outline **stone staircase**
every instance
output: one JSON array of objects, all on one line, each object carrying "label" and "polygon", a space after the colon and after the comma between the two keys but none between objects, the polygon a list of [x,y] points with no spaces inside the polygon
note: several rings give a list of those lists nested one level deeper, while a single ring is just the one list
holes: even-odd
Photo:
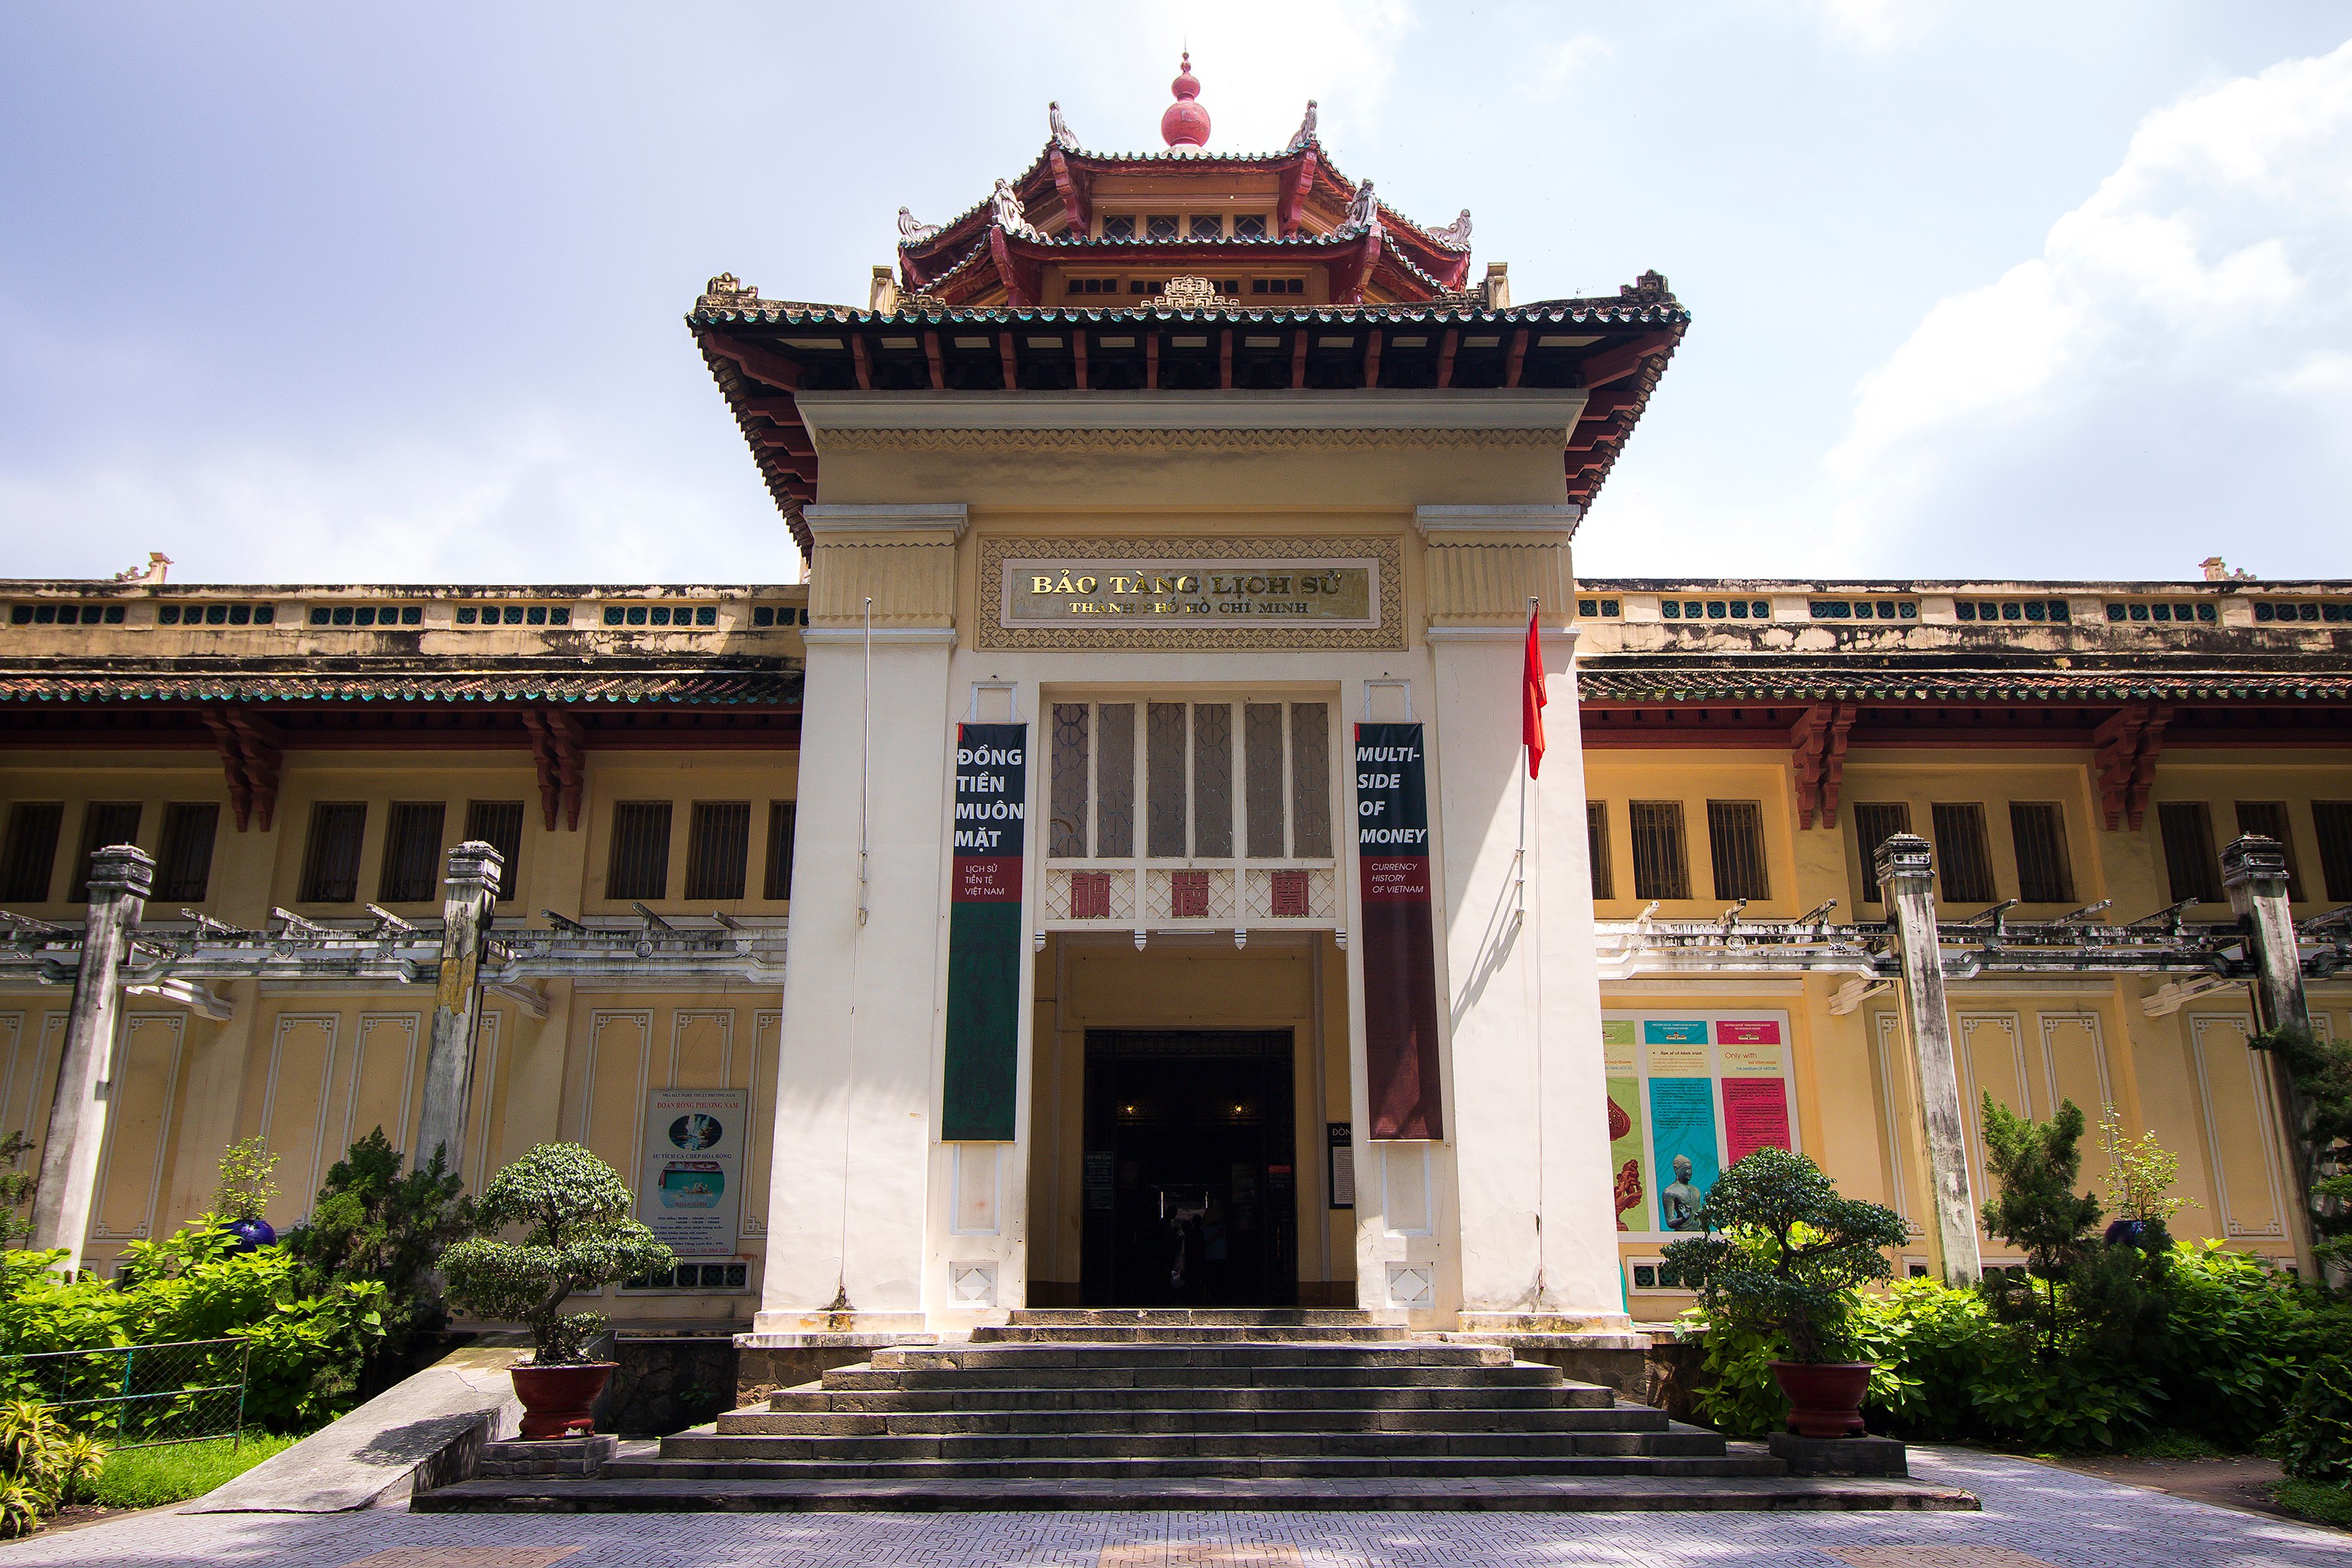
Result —
[{"label": "stone staircase", "polygon": [[968,1343],[883,1350],[851,1366],[609,1463],[594,1479],[527,1482],[509,1477],[465,1482],[415,1499],[422,1511],[519,1509],[604,1510],[1245,1507],[1308,1508],[1933,1507],[1936,1490],[1907,1482],[1797,1480],[1759,1448],[1730,1452],[1722,1437],[1492,1346],[1433,1342],[1351,1311],[1032,1310],[973,1332]]}]

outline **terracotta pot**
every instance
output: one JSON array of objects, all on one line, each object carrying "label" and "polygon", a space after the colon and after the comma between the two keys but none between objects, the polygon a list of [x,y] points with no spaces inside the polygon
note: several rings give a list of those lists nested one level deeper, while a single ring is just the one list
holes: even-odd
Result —
[{"label": "terracotta pot", "polygon": [[518,1364],[509,1369],[517,1395],[524,1408],[520,1435],[524,1439],[551,1439],[589,1435],[593,1432],[591,1407],[615,1369],[614,1362],[549,1365]]},{"label": "terracotta pot", "polygon": [[1830,1438],[1864,1436],[1864,1427],[1860,1410],[1875,1363],[1817,1363],[1775,1361],[1769,1365],[1791,1405],[1788,1428],[1801,1437]]}]

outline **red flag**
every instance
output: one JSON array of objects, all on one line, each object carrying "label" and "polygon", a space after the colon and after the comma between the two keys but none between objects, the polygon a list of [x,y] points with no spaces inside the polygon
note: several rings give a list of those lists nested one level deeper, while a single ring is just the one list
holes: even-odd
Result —
[{"label": "red flag", "polygon": [[1527,750],[1529,777],[1537,777],[1546,746],[1542,710],[1548,703],[1538,618],[1539,606],[1531,605],[1527,640],[1523,680],[1523,743]]}]

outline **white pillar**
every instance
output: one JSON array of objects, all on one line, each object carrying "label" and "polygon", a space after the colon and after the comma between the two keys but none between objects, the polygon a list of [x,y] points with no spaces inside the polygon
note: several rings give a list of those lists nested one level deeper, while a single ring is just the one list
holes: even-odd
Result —
[{"label": "white pillar", "polygon": [[120,1002],[119,976],[152,887],[153,861],[133,845],[101,847],[91,856],[85,933],[48,1121],[34,1210],[32,1247],[37,1250],[66,1249],[65,1270],[77,1272],[82,1264],[104,1139],[110,1085],[106,1079],[114,1045]]},{"label": "white pillar", "polygon": [[[807,635],[801,769],[762,1300],[755,1334],[890,1331],[921,1329],[940,1008],[939,963],[946,920],[947,797],[952,724],[947,681],[953,631],[897,626],[874,632],[869,734],[864,637],[855,628],[813,627]],[[867,837],[866,884],[859,885],[861,803]]]},{"label": "white pillar", "polygon": [[1969,1173],[1964,1120],[1974,1110],[1962,1104],[1941,961],[1934,893],[1933,851],[1927,839],[1900,833],[1885,840],[1876,852],[1875,869],[1901,963],[1899,984],[1904,1028],[1912,1053],[1919,1095],[1939,1258],[1947,1283],[1957,1287],[1973,1284],[1982,1273]]},{"label": "white pillar", "polygon": [[463,1173],[476,1030],[480,1006],[479,970],[482,934],[491,917],[502,870],[502,858],[492,844],[470,840],[447,851],[443,931],[436,992],[413,1166],[428,1167],[436,1149],[444,1154],[446,1171]]},{"label": "white pillar", "polygon": [[[2258,1028],[2264,1031],[2284,1028],[2312,1029],[2283,845],[2266,837],[2246,834],[2225,847],[2221,854],[2223,879],[2232,908],[2244,929],[2247,952],[2257,969],[2252,991]],[[2317,1174],[2315,1158],[2303,1133],[2308,1113],[2283,1052],[2263,1052],[2285,1147],[2284,1152],[2293,1186],[2293,1232],[2303,1269],[2313,1268],[2309,1221],[2311,1186]]]}]

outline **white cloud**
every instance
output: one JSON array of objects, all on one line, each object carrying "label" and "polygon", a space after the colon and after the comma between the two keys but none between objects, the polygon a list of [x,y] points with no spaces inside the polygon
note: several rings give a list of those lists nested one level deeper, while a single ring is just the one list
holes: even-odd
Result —
[{"label": "white cloud", "polygon": [[1867,54],[1885,53],[1917,41],[1933,28],[1945,8],[1939,0],[1813,0],[1813,5],[1830,32],[1843,42]]},{"label": "white cloud", "polygon": [[[2338,464],[2346,443],[2311,439],[2312,416],[2345,405],[2352,326],[2345,289],[2352,275],[2352,44],[2323,58],[2290,61],[2198,93],[2144,120],[2117,170],[2050,229],[2042,251],[1988,284],[1937,301],[1902,345],[1860,382],[1849,432],[1824,464],[1837,495],[1834,520],[1845,542],[1917,530],[1958,515],[1959,499],[1990,500],[2004,474],[2020,482],[2065,453],[2072,482],[2128,499],[2136,485],[2224,425],[2243,425],[2252,444],[2212,448],[2213,494],[2173,497],[2182,510],[2234,493],[2217,481],[2229,469]],[[2168,415],[2180,423],[2170,431],[2149,423]]]},{"label": "white cloud", "polygon": [[1515,80],[1522,92],[1539,99],[1551,97],[1568,87],[1570,83],[1613,56],[1613,47],[1603,38],[1590,35],[1581,35],[1533,47],[1522,64]]}]

